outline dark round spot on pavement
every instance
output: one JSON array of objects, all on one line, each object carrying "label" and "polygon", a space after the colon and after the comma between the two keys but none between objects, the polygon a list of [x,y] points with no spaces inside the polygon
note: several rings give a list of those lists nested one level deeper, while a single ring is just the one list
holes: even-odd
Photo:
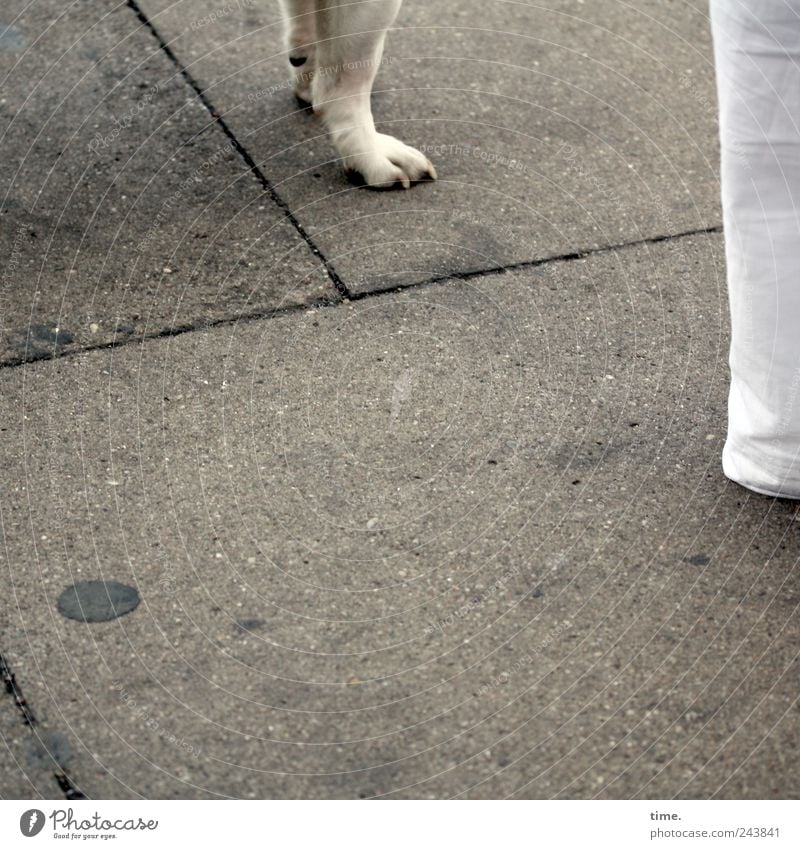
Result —
[{"label": "dark round spot on pavement", "polygon": [[0,31],[0,50],[7,51],[15,51],[23,49],[27,43],[27,39],[21,30],[10,24],[3,27]]},{"label": "dark round spot on pavement", "polygon": [[28,742],[25,751],[27,761],[30,766],[41,769],[53,769],[54,763],[65,765],[72,759],[72,751],[68,740],[61,732],[44,732],[40,730],[35,737]]},{"label": "dark round spot on pavement", "polygon": [[240,619],[234,624],[238,632],[249,632],[254,631],[264,626],[265,624],[264,620],[256,618]]},{"label": "dark round spot on pavement", "polygon": [[685,562],[695,566],[703,566],[707,565],[710,561],[710,557],[703,553],[699,553],[685,558]]},{"label": "dark round spot on pavement", "polygon": [[74,335],[67,331],[56,326],[40,325],[30,325],[29,327],[11,334],[10,338],[18,354],[28,361],[32,361],[46,358],[60,352],[64,346],[68,345],[74,341]]},{"label": "dark round spot on pavement", "polygon": [[60,613],[67,618],[84,622],[99,622],[112,620],[131,612],[140,604],[139,592],[134,588],[116,581],[89,580],[76,582],[65,589],[59,596],[57,606]]},{"label": "dark round spot on pavement", "polygon": [[32,325],[29,329],[29,336],[34,341],[53,345],[57,347],[69,344],[74,341],[74,336],[69,332],[56,326],[54,327],[43,325]]},{"label": "dark round spot on pavement", "polygon": [[301,66],[306,63],[308,57],[302,57],[290,56],[289,60],[292,66],[297,67]]}]

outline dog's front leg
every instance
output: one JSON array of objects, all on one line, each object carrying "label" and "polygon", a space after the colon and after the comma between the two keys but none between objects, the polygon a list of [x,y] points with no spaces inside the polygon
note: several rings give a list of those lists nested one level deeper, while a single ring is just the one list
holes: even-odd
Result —
[{"label": "dog's front leg", "polygon": [[414,181],[436,178],[434,167],[423,154],[393,137],[376,131],[372,115],[370,100],[373,82],[381,61],[386,31],[394,20],[401,5],[401,0],[367,0],[361,3],[350,0],[318,0],[316,62],[312,88],[312,100],[315,113],[321,116],[343,161],[344,169],[357,172],[369,186],[387,188],[398,185],[408,188]]},{"label": "dog's front leg", "polygon": [[317,32],[317,0],[280,0],[284,15],[285,37],[289,53],[289,61],[294,71],[294,88],[296,97],[305,103],[311,103],[311,81],[314,73]]}]

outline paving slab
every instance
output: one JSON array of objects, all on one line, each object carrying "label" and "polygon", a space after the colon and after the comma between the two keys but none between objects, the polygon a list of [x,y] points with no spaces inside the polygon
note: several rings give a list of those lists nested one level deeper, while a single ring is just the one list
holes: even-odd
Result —
[{"label": "paving slab", "polygon": [[55,772],[48,760],[47,750],[31,732],[15,709],[9,696],[0,703],[0,756],[3,766],[0,776],[0,799],[19,799],[64,798],[55,778]]},{"label": "paving slab", "polygon": [[[9,584],[0,642],[41,720],[71,741],[74,781],[89,797],[470,798],[788,798],[798,794],[798,551],[800,528],[794,504],[750,495],[724,479],[718,464],[725,423],[727,327],[721,237],[701,235],[466,281],[460,280],[1,371],[0,392],[12,402],[3,410],[2,570]],[[119,582],[138,593],[139,606],[111,621],[74,621],[58,610],[64,589],[85,581]]]},{"label": "paving slab", "polygon": [[348,184],[318,121],[295,105],[276,3],[143,0],[139,6],[252,155],[354,292],[387,288],[440,275],[484,269],[601,246],[719,225],[716,108],[707,10],[702,3],[583,3],[572,0],[542,3],[465,0],[431,3],[407,0],[389,37],[373,98],[378,127],[426,150],[441,178],[407,193],[360,190]]},{"label": "paving slab", "polygon": [[243,162],[195,94],[126,5],[110,0],[95,3],[7,0],[0,14],[0,27],[13,34],[0,41],[0,132],[3,148],[0,173],[0,362],[35,359],[72,349],[150,335],[334,296],[335,292],[319,261]]}]

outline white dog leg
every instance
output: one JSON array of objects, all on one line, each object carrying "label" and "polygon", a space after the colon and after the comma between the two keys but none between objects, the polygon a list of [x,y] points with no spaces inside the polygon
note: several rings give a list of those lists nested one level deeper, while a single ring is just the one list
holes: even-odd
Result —
[{"label": "white dog leg", "polygon": [[317,0],[279,0],[284,14],[285,38],[289,54],[289,61],[294,71],[294,92],[299,99],[307,104],[311,103],[311,83],[314,71],[317,34]]},{"label": "white dog leg", "polygon": [[312,101],[315,113],[321,116],[343,161],[345,169],[359,173],[367,185],[380,188],[389,188],[399,184],[408,189],[413,181],[436,178],[434,167],[423,154],[393,137],[376,132],[371,110],[370,98],[373,83],[381,60],[386,31],[394,20],[402,0],[318,0],[316,63],[312,87]]}]

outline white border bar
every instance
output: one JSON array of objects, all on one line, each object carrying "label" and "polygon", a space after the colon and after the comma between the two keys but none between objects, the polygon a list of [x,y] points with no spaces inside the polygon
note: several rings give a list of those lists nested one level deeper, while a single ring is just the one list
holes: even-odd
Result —
[{"label": "white border bar", "polygon": [[[0,845],[6,847],[78,844],[175,849],[181,846],[341,847],[345,849],[424,849],[435,847],[525,849],[560,847],[639,849],[648,846],[747,847],[800,847],[800,803],[795,801],[457,801],[382,801],[100,801],[48,802],[0,801]],[[30,824],[32,808],[37,812],[33,826],[43,825],[35,837],[23,836],[20,819]],[[153,821],[157,825],[130,830],[130,826]]]}]

